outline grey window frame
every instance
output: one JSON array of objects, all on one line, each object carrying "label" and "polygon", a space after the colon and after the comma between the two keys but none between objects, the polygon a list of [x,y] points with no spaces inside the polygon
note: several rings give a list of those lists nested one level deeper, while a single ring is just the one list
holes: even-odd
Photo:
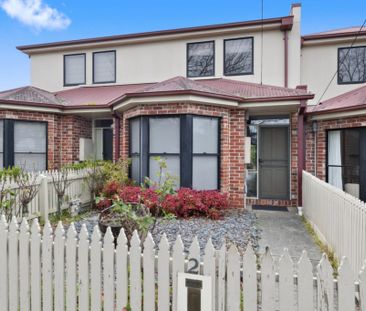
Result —
[{"label": "grey window frame", "polygon": [[[337,53],[337,84],[340,85],[357,84],[361,84],[366,83],[366,72],[365,72],[364,77],[365,79],[362,81],[352,81],[344,82],[340,80],[339,72],[340,68],[340,54],[342,50],[350,50],[354,49],[363,48],[366,50],[366,45],[361,45],[363,46],[342,47],[338,48]],[[365,70],[366,71],[366,67]]]},{"label": "grey window frame", "polygon": [[[93,84],[101,84],[112,83],[116,83],[117,67],[117,61],[116,54],[116,50],[106,50],[104,51],[99,51],[93,52],[92,61],[92,78]],[[114,53],[114,79],[109,81],[102,81],[96,82],[95,79],[95,55],[99,54],[103,54],[104,53]]]},{"label": "grey window frame", "polygon": [[[241,37],[237,38],[234,38],[224,39],[224,44],[223,42],[224,48],[223,59],[223,63],[224,69],[223,67],[224,76],[234,76],[249,75],[253,75],[254,73],[254,37]],[[252,50],[251,48],[252,59],[251,66],[251,70],[250,72],[234,73],[228,73],[226,70],[226,42],[238,40],[247,40],[245,39],[249,39],[251,40],[251,44]]]},{"label": "grey window frame", "polygon": [[[211,77],[213,77],[215,76],[215,54],[215,40],[209,40],[207,41],[191,42],[187,43],[186,48],[186,76],[189,78]],[[209,75],[189,75],[189,50],[190,46],[197,44],[203,44],[205,43],[212,43],[213,45],[212,50],[213,48],[213,73]]]},{"label": "grey window frame", "polygon": [[[86,53],[77,53],[75,54],[64,54],[63,57],[63,86],[66,87],[72,86],[85,85],[86,83]],[[84,56],[84,81],[81,83],[66,83],[66,58],[72,56]]]}]

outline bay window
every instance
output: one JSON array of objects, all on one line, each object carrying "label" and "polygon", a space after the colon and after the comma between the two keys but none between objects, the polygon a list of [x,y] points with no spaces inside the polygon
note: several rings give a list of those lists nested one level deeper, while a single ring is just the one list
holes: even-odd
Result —
[{"label": "bay window", "polygon": [[193,117],[193,164],[192,187],[196,189],[206,189],[204,190],[218,189],[218,176],[219,154],[218,146],[219,136],[219,123],[217,118],[197,117]]},{"label": "bay window", "polygon": [[0,133],[1,137],[0,144],[2,140],[1,149],[1,166],[5,167],[18,166],[27,171],[38,171],[47,169],[47,123],[45,122],[22,121],[5,119],[5,120],[0,121]]},{"label": "bay window", "polygon": [[[219,189],[219,168],[220,156],[219,135],[220,129],[219,118],[206,117],[189,115],[177,115],[172,116],[148,116],[138,117],[130,120],[130,138],[131,176],[135,181],[139,183],[143,181],[145,176],[150,178],[156,182],[165,178],[164,174],[168,173],[172,176],[177,178],[176,183],[176,187],[192,187],[196,189],[215,190]],[[154,158],[159,157],[166,161],[167,168],[163,170],[163,175],[159,176],[160,171],[158,162]]]}]

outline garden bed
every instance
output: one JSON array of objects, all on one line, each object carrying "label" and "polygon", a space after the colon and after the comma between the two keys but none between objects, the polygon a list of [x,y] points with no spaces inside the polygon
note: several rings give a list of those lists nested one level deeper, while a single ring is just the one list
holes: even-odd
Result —
[{"label": "garden bed", "polygon": [[[260,231],[257,227],[256,222],[256,217],[254,213],[240,209],[231,210],[224,211],[224,216],[219,220],[212,220],[208,218],[192,218],[184,219],[158,220],[153,232],[152,233],[155,243],[158,244],[163,233],[165,232],[169,241],[174,242],[178,234],[180,234],[186,251],[187,251],[195,235],[198,237],[202,253],[204,252],[202,248],[206,244],[208,237],[211,236],[214,247],[218,249],[222,246],[223,241],[226,240],[227,245],[233,243],[238,247],[239,251],[245,250],[249,240],[255,248],[258,249],[258,241],[260,238]],[[76,230],[80,231],[82,224],[85,223],[91,237],[94,226],[98,226],[98,213],[93,213],[88,215],[83,220],[75,222]]]}]

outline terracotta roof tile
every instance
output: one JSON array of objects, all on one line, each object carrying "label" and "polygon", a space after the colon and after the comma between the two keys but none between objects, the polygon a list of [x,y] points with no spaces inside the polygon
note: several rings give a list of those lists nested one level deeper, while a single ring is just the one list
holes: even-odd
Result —
[{"label": "terracotta roof tile", "polygon": [[366,85],[361,87],[342,94],[324,101],[314,106],[309,106],[307,109],[307,113],[313,113],[317,114],[322,113],[327,113],[348,110],[355,110],[363,108],[366,108]]},{"label": "terracotta roof tile", "polygon": [[54,94],[45,90],[30,86],[26,86],[1,92],[0,93],[0,100],[12,101],[17,102],[26,102],[31,103],[61,105],[65,102],[61,97],[58,97]]}]

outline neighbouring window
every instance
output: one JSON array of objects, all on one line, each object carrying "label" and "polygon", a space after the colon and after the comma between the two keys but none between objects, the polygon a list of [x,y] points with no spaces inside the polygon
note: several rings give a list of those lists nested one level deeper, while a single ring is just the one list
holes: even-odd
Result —
[{"label": "neighbouring window", "polygon": [[366,46],[359,46],[361,47],[339,48],[338,51],[338,83],[343,84],[362,83],[366,82]]},{"label": "neighbouring window", "polygon": [[220,159],[219,150],[219,118],[201,117],[190,115],[180,115],[178,116],[172,116],[150,117],[146,116],[135,118],[130,120],[130,155],[132,163],[131,168],[131,177],[137,182],[143,181],[145,176],[149,177],[155,181],[163,180],[166,176],[159,176],[159,166],[153,157],[160,157],[165,159],[167,164],[167,168],[163,173],[167,172],[172,176],[177,177],[176,187],[192,187],[198,189],[213,190],[219,188],[219,163]]},{"label": "neighbouring window", "polygon": [[93,83],[112,83],[116,82],[116,51],[105,51],[101,52],[93,52]]},{"label": "neighbouring window", "polygon": [[236,75],[253,74],[253,37],[249,38],[244,38],[230,39],[224,40],[224,75]]},{"label": "neighbouring window", "polygon": [[98,119],[94,121],[94,155],[96,160],[113,160],[113,128],[112,130],[113,123],[113,119]]},{"label": "neighbouring window", "polygon": [[328,137],[327,172],[328,182],[334,186],[347,192],[359,198],[360,194],[360,133],[359,129],[344,129],[340,130],[332,130],[328,132]]},{"label": "neighbouring window", "polygon": [[193,117],[193,166],[192,187],[199,190],[203,189],[207,190],[218,189],[218,176],[219,154],[219,121],[217,118],[197,117]]},{"label": "neighbouring window", "polygon": [[4,157],[4,139],[3,135],[4,131],[4,124],[3,120],[0,120],[0,168],[2,168],[4,167],[3,163]]},{"label": "neighbouring window", "polygon": [[72,55],[64,55],[64,85],[67,86],[71,86],[85,84],[86,82],[86,55],[84,54],[74,54]]},{"label": "neighbouring window", "polygon": [[47,123],[45,122],[22,121],[5,119],[5,120],[0,121],[0,140],[1,148],[0,146],[1,166],[4,167],[19,166],[28,171],[39,171],[47,169]]},{"label": "neighbouring window", "polygon": [[187,45],[187,77],[197,77],[214,76],[214,65],[215,59],[214,55],[215,55],[214,51],[215,47],[214,41],[207,41],[209,42],[189,43]]}]

